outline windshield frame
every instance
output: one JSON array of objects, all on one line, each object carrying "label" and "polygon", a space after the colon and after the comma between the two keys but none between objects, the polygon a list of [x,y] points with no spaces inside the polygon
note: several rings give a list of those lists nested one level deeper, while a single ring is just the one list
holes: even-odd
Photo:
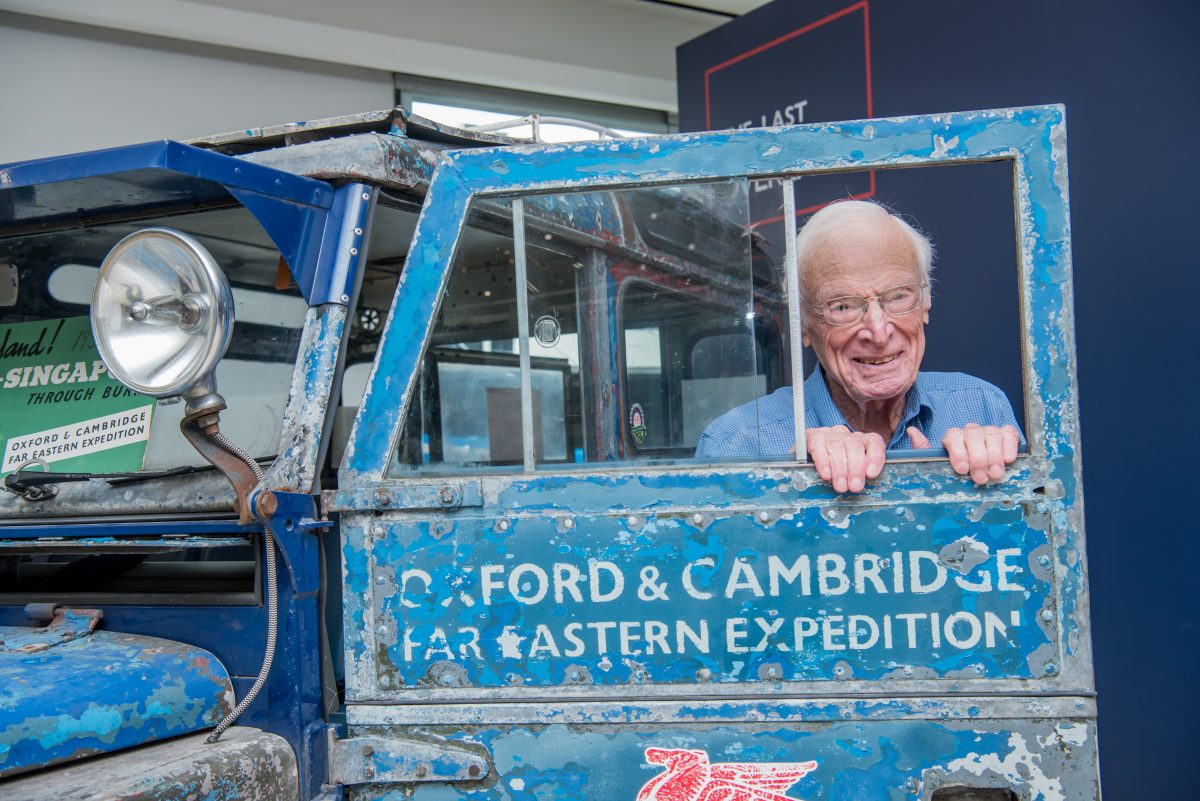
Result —
[{"label": "windshield frame", "polygon": [[[87,168],[85,155],[45,160],[4,168],[15,180],[4,189],[23,188],[27,196],[36,196],[39,178],[59,178],[56,197],[73,186],[80,193],[79,214],[68,219],[49,211],[42,220],[0,221],[0,238],[94,228],[99,225],[143,222],[181,211],[198,211],[242,205],[273,239],[285,227],[296,244],[288,250],[311,265],[303,326],[298,332],[298,351],[289,373],[286,397],[280,397],[281,428],[264,481],[270,489],[308,493],[318,489],[320,463],[328,443],[326,414],[341,366],[351,295],[355,294],[378,189],[368,184],[352,183],[333,189],[329,184],[173,143],[159,143],[162,147],[139,146],[108,151],[110,172]],[[181,514],[231,515],[235,493],[225,477],[216,471],[199,471],[177,476],[150,479],[134,486],[113,486],[103,480],[58,484],[53,498],[31,502],[12,492],[0,492],[0,527],[33,520],[98,515],[167,520]],[[139,204],[120,212],[120,199],[97,197],[112,189],[111,174],[130,176],[131,160],[163,152],[178,155],[179,149],[202,154],[199,163],[213,169],[220,180],[245,167],[263,190],[269,185],[280,193],[274,196],[230,186],[224,200],[207,199],[188,207],[188,195],[174,195],[174,206]],[[301,209],[302,223],[264,219],[285,203]],[[193,164],[177,186],[208,187],[213,183]],[[291,197],[299,187],[314,193],[318,205],[297,204]],[[173,164],[153,171],[159,182],[177,179]],[[336,302],[312,303],[331,294]],[[314,224],[325,233],[310,237]],[[240,412],[235,406],[224,413],[228,416]]]}]

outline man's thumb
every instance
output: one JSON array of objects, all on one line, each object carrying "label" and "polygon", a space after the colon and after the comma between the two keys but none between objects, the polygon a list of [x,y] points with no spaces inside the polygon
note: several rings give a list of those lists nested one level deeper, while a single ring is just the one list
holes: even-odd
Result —
[{"label": "man's thumb", "polygon": [[910,426],[907,430],[913,449],[928,449],[932,447],[928,439],[919,429],[914,426]]}]

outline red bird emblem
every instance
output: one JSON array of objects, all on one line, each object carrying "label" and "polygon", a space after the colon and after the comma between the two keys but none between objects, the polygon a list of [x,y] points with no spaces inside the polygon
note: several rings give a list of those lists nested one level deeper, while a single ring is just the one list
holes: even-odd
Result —
[{"label": "red bird emblem", "polygon": [[797,801],[783,792],[800,779],[817,768],[817,761],[797,763],[711,763],[706,752],[686,749],[647,748],[645,754],[647,763],[664,765],[667,769],[644,784],[637,797],[637,801]]}]

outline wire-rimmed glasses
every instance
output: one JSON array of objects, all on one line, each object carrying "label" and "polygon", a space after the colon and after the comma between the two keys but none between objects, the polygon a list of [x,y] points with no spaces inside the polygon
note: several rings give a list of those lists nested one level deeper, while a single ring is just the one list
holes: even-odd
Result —
[{"label": "wire-rimmed glasses", "polygon": [[842,326],[856,323],[863,318],[872,300],[877,301],[885,314],[895,317],[911,313],[919,308],[924,297],[924,290],[928,287],[928,283],[911,282],[902,284],[886,289],[874,296],[843,296],[832,298],[818,304],[810,304],[827,324],[834,326]]}]

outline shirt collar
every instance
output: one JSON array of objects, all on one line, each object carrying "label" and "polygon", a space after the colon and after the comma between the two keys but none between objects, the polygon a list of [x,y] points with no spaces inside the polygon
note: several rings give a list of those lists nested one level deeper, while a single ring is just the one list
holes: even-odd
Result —
[{"label": "shirt collar", "polygon": [[[822,367],[819,362],[804,384],[805,393],[806,427],[826,427],[844,425],[853,430],[833,400]],[[915,426],[925,434],[932,412],[932,403],[922,386],[921,377],[919,373],[917,380],[907,394],[901,420],[888,445],[888,449],[912,449],[907,432],[908,426]]]}]

